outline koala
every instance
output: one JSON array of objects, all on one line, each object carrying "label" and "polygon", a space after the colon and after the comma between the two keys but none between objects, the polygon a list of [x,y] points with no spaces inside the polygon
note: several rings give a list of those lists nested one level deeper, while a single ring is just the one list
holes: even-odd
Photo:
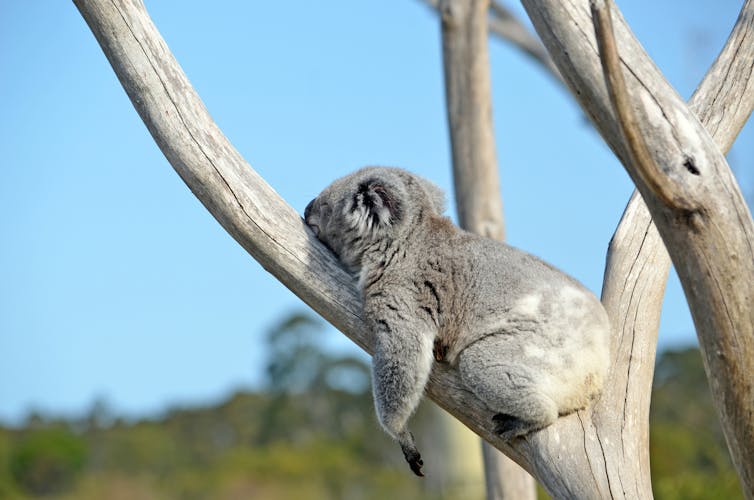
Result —
[{"label": "koala", "polygon": [[577,281],[538,258],[503,243],[463,231],[444,216],[444,193],[431,182],[398,168],[366,167],[333,182],[305,208],[305,223],[357,278],[363,301],[363,316],[375,340],[372,371],[374,403],[378,419],[385,431],[399,443],[412,471],[421,477],[423,462],[407,423],[419,403],[433,366],[444,365],[458,370],[462,383],[490,409],[495,430],[506,441],[549,426],[560,416],[585,407],[600,391],[607,372],[610,323],[601,302]]}]

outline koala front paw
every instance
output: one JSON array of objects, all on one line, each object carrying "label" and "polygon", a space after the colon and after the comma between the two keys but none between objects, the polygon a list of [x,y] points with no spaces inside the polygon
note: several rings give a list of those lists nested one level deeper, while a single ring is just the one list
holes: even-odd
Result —
[{"label": "koala front paw", "polygon": [[492,420],[495,425],[495,433],[499,435],[503,440],[508,441],[526,434],[537,429],[536,424],[529,422],[508,414],[498,413],[493,416]]},{"label": "koala front paw", "polygon": [[403,452],[404,456],[410,467],[413,472],[418,476],[423,477],[424,475],[421,469],[423,465],[423,461],[420,454],[418,450],[415,446],[403,446],[402,444],[401,448]]}]

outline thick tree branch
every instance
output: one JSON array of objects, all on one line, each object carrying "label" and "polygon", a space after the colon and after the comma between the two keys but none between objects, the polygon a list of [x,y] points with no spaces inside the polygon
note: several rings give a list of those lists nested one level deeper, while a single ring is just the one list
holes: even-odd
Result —
[{"label": "thick tree branch", "polygon": [[[754,232],[751,219],[735,182],[724,160],[707,133],[665,81],[615,12],[616,37],[621,54],[628,91],[634,100],[642,102],[645,116],[641,126],[652,125],[643,135],[654,140],[650,149],[656,164],[661,165],[670,185],[684,198],[703,209],[691,212],[668,208],[632,168],[601,75],[602,69],[597,58],[587,1],[564,2],[524,0],[524,5],[569,85],[606,140],[623,160],[649,207],[681,277],[693,314],[714,394],[719,394],[718,407],[731,451],[746,491],[751,492],[754,487],[751,452],[754,447],[754,416],[751,411],[754,387],[751,380],[754,360],[754,317],[752,293],[754,282],[752,239]],[[751,30],[746,11],[751,7],[748,1],[738,22],[742,30]],[[745,75],[737,84],[744,89],[749,88],[749,77]],[[751,59],[751,53],[740,49],[737,58]],[[742,103],[750,113],[751,100],[747,98]]]},{"label": "thick tree branch", "polygon": [[[490,7],[489,0],[440,0],[446,103],[452,153],[456,204],[461,228],[501,241],[505,239],[505,231],[493,129],[488,50],[487,18]],[[482,442],[487,500],[501,500],[506,499],[527,500],[536,498],[535,484],[531,476],[489,444]]]},{"label": "thick tree branch", "polygon": [[443,57],[447,111],[450,133],[456,203],[461,227],[485,236],[502,241],[504,237],[503,208],[499,190],[499,179],[492,122],[492,115],[486,13],[490,2],[482,0],[440,0],[442,24]]},{"label": "thick tree branch", "polygon": [[[640,498],[639,491],[652,492],[649,480],[648,428],[650,393],[654,364],[656,339],[662,301],[670,260],[645,204],[635,191],[610,245],[602,296],[605,306],[616,323],[616,335],[612,346],[614,370],[610,377],[613,391],[602,398],[596,416],[609,415],[611,411],[627,415],[620,430],[624,455],[635,460],[639,468],[635,483],[638,487],[635,496]],[[743,126],[742,110],[754,106],[754,94],[750,90],[753,82],[741,66],[751,65],[751,61],[737,55],[752,49],[751,23],[747,21],[746,11],[751,7],[747,2],[724,48],[689,102],[689,107],[709,129],[722,151],[727,152]],[[612,484],[630,485],[630,467],[613,468]],[[716,123],[712,117],[726,116],[725,120]],[[725,110],[740,110],[737,114]]]},{"label": "thick tree branch", "polygon": [[[754,496],[754,360],[754,285],[754,265],[754,226],[743,199],[724,162],[720,162],[717,172],[719,185],[719,191],[698,193],[688,182],[673,182],[658,166],[645,141],[653,131],[649,129],[648,120],[640,121],[636,119],[632,108],[642,104],[631,101],[621,69],[613,31],[609,0],[592,1],[592,12],[607,88],[627,147],[629,163],[625,163],[626,169],[642,181],[644,197],[652,204],[653,211],[667,218],[659,223],[675,259],[696,273],[682,275],[682,281],[689,300],[705,357],[708,378],[714,391],[719,388],[723,392],[715,398],[729,447],[747,495]],[[690,156],[683,165],[691,174],[699,176],[701,172]],[[731,245],[724,240],[730,231],[740,231],[740,238]],[[676,246],[685,242],[694,245],[692,258],[684,258],[686,249]],[[708,213],[721,207],[728,208],[734,218]],[[729,262],[729,256],[748,261],[741,265]],[[714,253],[722,246],[730,253],[722,256]],[[746,5],[739,19],[745,19]],[[692,141],[696,138],[691,134],[686,140]],[[721,235],[720,224],[727,229]]]},{"label": "thick tree branch", "polygon": [[[269,271],[324,317],[370,353],[373,345],[361,320],[361,306],[355,285],[336,260],[309,232],[296,212],[281,199],[248,165],[217,128],[149,18],[141,2],[133,0],[77,0],[76,4],[92,30],[135,107],[171,164],[205,206],[242,246]],[[503,450],[536,476],[551,493],[558,497],[588,498],[614,496],[635,497],[639,487],[624,482],[619,470],[622,461],[617,456],[624,452],[623,462],[632,460],[629,449],[622,448],[619,419],[617,432],[602,433],[608,409],[601,410],[605,396],[593,411],[585,411],[562,418],[550,428],[508,446],[495,435],[490,420],[491,414],[482,403],[464,389],[453,370],[438,368],[433,374],[427,392],[432,399],[498,448]],[[593,41],[571,46],[572,56],[582,50],[592,59],[597,58]],[[707,95],[704,108],[722,105]],[[586,29],[590,21],[582,12],[580,26]],[[635,271],[642,275],[649,265],[637,264]],[[712,112],[710,116],[721,116],[723,123],[729,114]],[[726,75],[725,68],[717,64],[718,73]],[[643,315],[640,302],[634,310]],[[643,53],[636,62],[648,61]]]},{"label": "thick tree branch", "polygon": [[611,344],[611,367],[608,379],[609,391],[605,391],[595,408],[592,417],[596,425],[598,438],[609,451],[617,450],[606,463],[607,489],[621,487],[625,492],[614,497],[651,498],[652,494],[649,464],[649,433],[648,424],[651,389],[661,309],[671,260],[640,196],[634,191],[609,246],[601,300],[613,322],[614,334]]},{"label": "thick tree branch", "polygon": [[634,112],[620,68],[620,64],[608,0],[601,7],[596,3],[592,4],[592,15],[594,19],[595,31],[609,96],[616,113],[619,128],[627,148],[628,157],[637,174],[662,203],[673,209],[690,211],[695,209],[687,200],[678,197],[672,184],[662,172],[649,151],[647,143],[640,128],[639,121]]}]

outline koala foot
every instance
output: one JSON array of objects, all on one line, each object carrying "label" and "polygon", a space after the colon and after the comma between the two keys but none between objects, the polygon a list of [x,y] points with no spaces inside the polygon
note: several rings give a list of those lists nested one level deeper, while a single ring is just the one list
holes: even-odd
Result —
[{"label": "koala foot", "polygon": [[493,416],[492,420],[495,425],[495,431],[503,440],[508,441],[518,437],[522,436],[540,428],[536,423],[523,420],[517,417],[508,414],[498,413]]},{"label": "koala foot", "polygon": [[423,461],[419,452],[417,448],[413,444],[409,445],[403,445],[402,443],[401,448],[405,458],[414,474],[418,476],[423,477],[424,475],[421,469],[423,465]]}]

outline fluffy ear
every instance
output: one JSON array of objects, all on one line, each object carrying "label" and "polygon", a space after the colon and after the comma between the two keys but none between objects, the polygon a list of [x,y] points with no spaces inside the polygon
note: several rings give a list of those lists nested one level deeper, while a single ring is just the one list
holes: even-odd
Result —
[{"label": "fluffy ear", "polygon": [[359,184],[358,188],[353,201],[353,212],[359,212],[370,223],[372,227],[389,225],[395,222],[401,218],[401,204],[397,194],[394,189],[379,179],[370,179]]},{"label": "fluffy ear", "polygon": [[417,176],[421,186],[426,193],[430,203],[438,215],[440,215],[446,210],[446,202],[445,195],[441,188],[440,188],[432,182],[426,179]]}]

